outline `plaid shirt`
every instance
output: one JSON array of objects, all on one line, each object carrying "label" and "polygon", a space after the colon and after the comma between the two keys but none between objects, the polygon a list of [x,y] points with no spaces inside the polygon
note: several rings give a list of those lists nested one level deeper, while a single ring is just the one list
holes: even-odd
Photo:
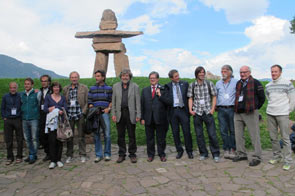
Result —
[{"label": "plaid shirt", "polygon": [[[74,89],[70,88],[69,91],[68,109],[68,112],[69,120],[78,120],[82,114],[81,107],[77,100],[77,94],[78,88],[76,85]],[[75,104],[73,105],[71,105],[71,100],[75,100]]]},{"label": "plaid shirt", "polygon": [[[201,116],[203,113],[204,112],[207,114],[209,114],[211,109],[211,96],[216,96],[217,94],[217,93],[216,89],[214,85],[210,80],[209,82],[211,90],[211,95],[209,95],[209,91],[208,86],[206,81],[203,81],[202,85],[197,83],[199,82],[195,81],[194,93],[192,110],[197,114]],[[193,84],[192,82],[189,86],[187,95],[190,99],[193,96],[192,89]],[[204,104],[201,103],[203,102]]]}]

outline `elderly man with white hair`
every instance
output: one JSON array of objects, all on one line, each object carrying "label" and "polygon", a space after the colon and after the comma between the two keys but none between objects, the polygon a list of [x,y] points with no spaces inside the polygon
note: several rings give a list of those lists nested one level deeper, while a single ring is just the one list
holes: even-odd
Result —
[{"label": "elderly man with white hair", "polygon": [[263,106],[265,99],[264,89],[261,83],[257,79],[253,78],[251,74],[251,70],[249,66],[242,66],[240,69],[240,75],[241,79],[237,82],[236,89],[235,107],[234,122],[235,129],[236,149],[236,155],[233,159],[233,162],[236,162],[248,159],[245,147],[245,143],[244,130],[246,125],[250,134],[251,142],[254,148],[254,153],[252,159],[249,163],[249,166],[258,166],[261,162],[261,152],[262,154],[260,139],[259,118],[259,114],[258,110]]}]

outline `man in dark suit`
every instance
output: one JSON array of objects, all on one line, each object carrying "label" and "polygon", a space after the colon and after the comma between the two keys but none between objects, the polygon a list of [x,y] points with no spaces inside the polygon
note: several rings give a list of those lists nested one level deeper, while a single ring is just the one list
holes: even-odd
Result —
[{"label": "man in dark suit", "polygon": [[172,104],[170,104],[168,111],[168,116],[171,126],[175,145],[177,152],[176,160],[182,157],[184,151],[181,143],[180,136],[179,123],[181,126],[183,131],[185,147],[189,159],[193,159],[192,146],[192,138],[190,130],[190,119],[188,107],[188,97],[187,99],[188,83],[185,81],[180,81],[178,71],[173,69],[168,74],[171,81],[170,83],[166,84],[168,91],[168,97],[170,97]]},{"label": "man in dark suit", "polygon": [[148,162],[152,162],[154,158],[155,154],[155,132],[156,130],[157,149],[159,157],[162,162],[166,162],[166,156],[165,152],[166,144],[166,133],[168,128],[168,124],[167,113],[165,102],[165,92],[164,88],[159,83],[159,74],[154,71],[149,74],[149,78],[151,86],[146,87],[142,90],[141,99],[141,113],[142,115],[141,120],[141,124],[145,126],[146,138],[148,159],[147,160]]}]

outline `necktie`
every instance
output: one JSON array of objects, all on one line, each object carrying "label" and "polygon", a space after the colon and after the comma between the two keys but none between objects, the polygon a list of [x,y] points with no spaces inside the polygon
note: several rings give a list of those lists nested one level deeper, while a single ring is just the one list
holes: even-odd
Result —
[{"label": "necktie", "polygon": [[179,102],[179,106],[182,107],[184,106],[181,94],[180,89],[179,83],[176,83],[176,92]]},{"label": "necktie", "polygon": [[154,98],[155,94],[155,86],[152,86],[152,98]]}]

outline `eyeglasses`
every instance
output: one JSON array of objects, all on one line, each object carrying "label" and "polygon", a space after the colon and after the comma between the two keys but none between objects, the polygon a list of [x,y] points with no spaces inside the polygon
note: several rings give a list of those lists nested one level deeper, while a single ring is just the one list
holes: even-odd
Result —
[{"label": "eyeglasses", "polygon": [[243,71],[245,72],[240,72],[240,74],[245,74],[249,72],[250,71]]}]

